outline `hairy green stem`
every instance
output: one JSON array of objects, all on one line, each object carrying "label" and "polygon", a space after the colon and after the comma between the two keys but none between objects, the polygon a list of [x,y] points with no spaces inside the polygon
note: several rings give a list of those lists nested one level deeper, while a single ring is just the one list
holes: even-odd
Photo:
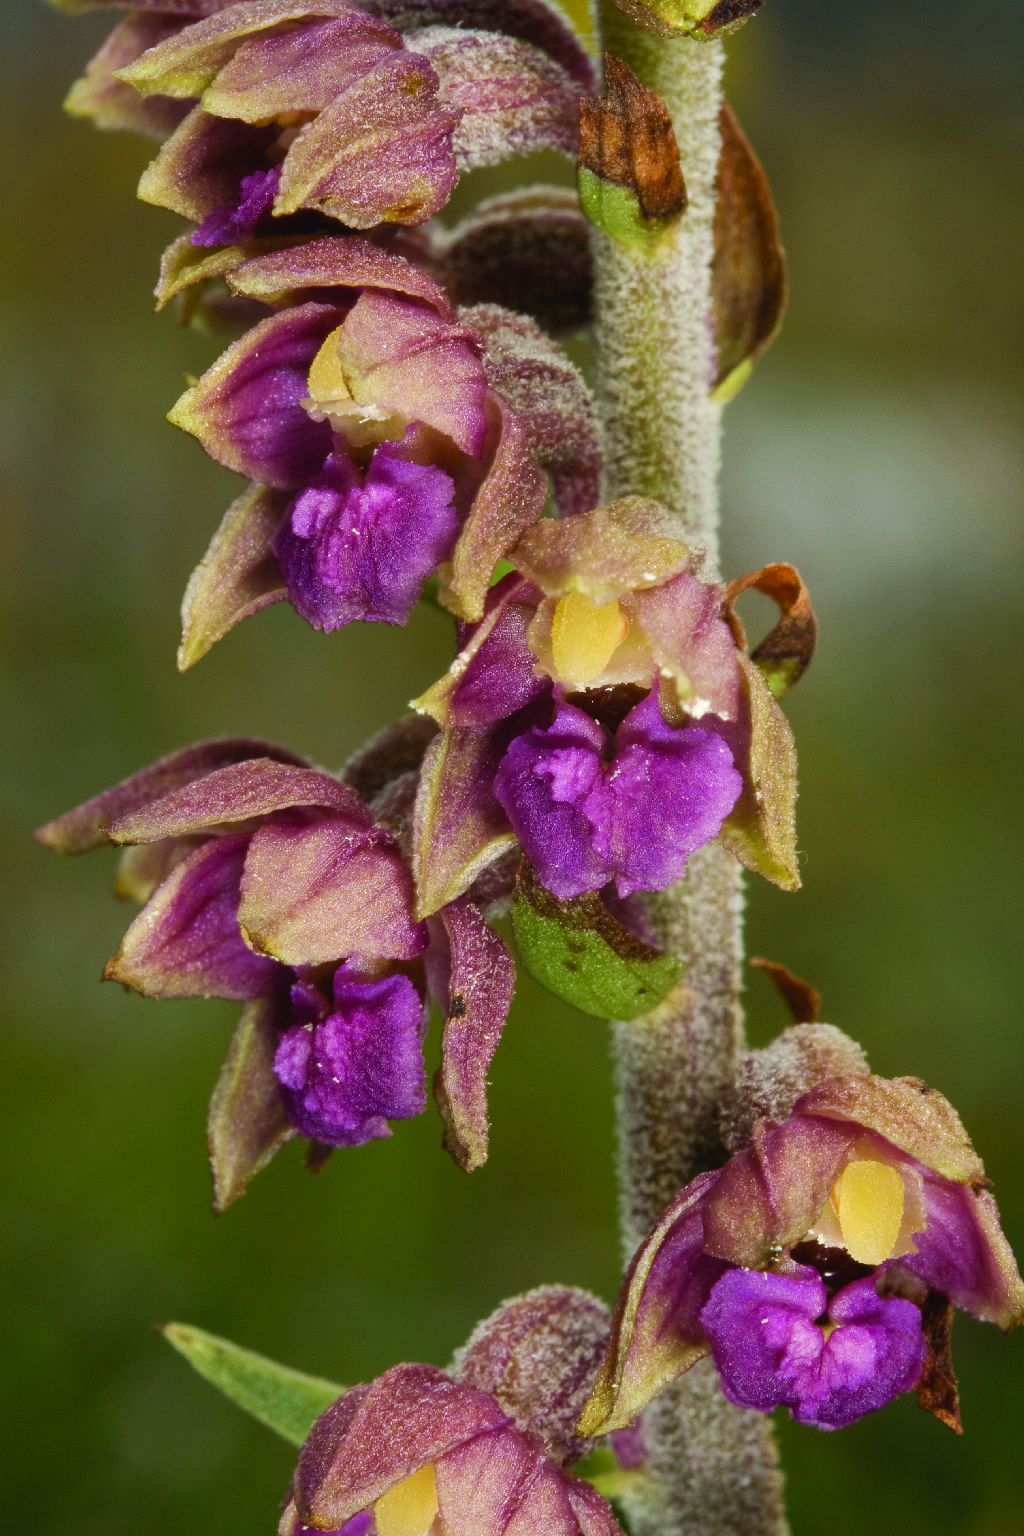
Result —
[{"label": "hairy green stem", "polygon": [[[623,17],[609,0],[600,0],[601,46],[623,60],[646,85],[658,91],[671,111],[690,203],[674,234],[653,252],[617,243],[595,231],[597,384],[606,450],[606,495],[647,494],[676,510],[684,538],[705,548],[710,575],[718,571],[719,408],[709,398],[713,359],[710,274],[721,97],[721,45],[651,37]],[[723,849],[711,844],[692,858],[686,880],[659,898],[652,911],[663,941],[685,964],[682,989],[646,1019],[612,1027],[619,1100],[619,1161],[622,1236],[628,1258],[665,1204],[698,1170],[720,1162],[719,1108],[744,1040],[739,981],[742,946],[742,895],[739,865]],[[644,1417],[653,1474],[649,1496],[629,1511],[636,1536],[781,1536],[787,1531],[770,1420],[727,1403],[710,1363],[703,1362],[665,1394]]]}]

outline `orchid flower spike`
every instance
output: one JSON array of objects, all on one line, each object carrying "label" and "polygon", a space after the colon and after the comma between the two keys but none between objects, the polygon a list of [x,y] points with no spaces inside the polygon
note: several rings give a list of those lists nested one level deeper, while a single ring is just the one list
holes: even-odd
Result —
[{"label": "orchid flower spike", "polygon": [[[414,704],[442,727],[425,761],[417,814],[416,870],[421,912],[429,913],[465,889],[487,863],[517,843],[547,889],[564,900],[612,886],[618,898],[662,889],[684,875],[689,855],[716,836],[747,865],[786,889],[798,887],[794,819],[796,762],[791,732],[760,666],[739,646],[722,587],[701,578],[698,558],[676,536],[672,515],[652,500],[627,498],[581,516],[540,522],[524,535],[511,557],[516,569],[493,591],[485,618],[470,631],[448,674]],[[804,592],[790,567],[774,567],[788,573],[792,594]]]},{"label": "orchid flower spike", "polygon": [[784,1405],[798,1422],[829,1430],[841,1428],[916,1387],[924,1407],[958,1431],[957,1389],[950,1358],[950,1326],[954,1307],[1009,1330],[1024,1318],[1024,1287],[979,1160],[956,1113],[946,1099],[913,1077],[887,1080],[861,1071],[826,1079],[800,1097],[781,1124],[762,1119],[754,1126],[752,1143],[718,1170],[700,1174],[671,1202],[637,1252],[620,1295],[610,1346],[580,1429],[593,1435],[628,1424],[667,1384],[710,1353],[726,1396],[741,1407],[770,1411]]},{"label": "orchid flower spike", "polygon": [[[431,998],[443,1009],[446,1022],[436,1090],[453,1156],[468,1170],[481,1164],[487,1153],[486,1075],[506,1018],[515,981],[512,959],[476,904],[466,897],[425,925],[413,916],[411,880],[397,833],[378,818],[351,785],[263,742],[227,740],[192,747],[162,760],[41,829],[39,840],[63,852],[82,852],[108,841],[123,848],[117,891],[144,904],[103,974],[148,997],[227,997],[247,1004],[210,1107],[210,1147],[217,1208],[229,1205],[286,1140],[305,1136],[316,1164],[332,1150],[391,1135],[389,1122],[420,1114],[426,1107],[424,1037]],[[381,799],[393,809],[403,796],[392,782]]]}]

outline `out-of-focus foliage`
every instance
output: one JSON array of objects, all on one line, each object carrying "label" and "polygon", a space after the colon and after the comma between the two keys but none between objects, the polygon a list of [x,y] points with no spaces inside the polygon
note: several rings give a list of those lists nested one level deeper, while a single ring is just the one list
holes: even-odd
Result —
[{"label": "out-of-focus foliage", "polygon": [[[282,607],[236,633],[183,679],[174,672],[178,596],[230,490],[229,477],[161,421],[184,381],[212,359],[215,343],[148,314],[158,252],[177,225],[130,196],[149,149],[62,119],[60,99],[109,18],[69,22],[30,0],[6,0],[0,22],[6,137],[0,279],[3,641],[5,972],[3,989],[6,1389],[2,1506],[8,1525],[42,1536],[177,1536],[197,1525],[225,1536],[271,1531],[291,1452],[197,1381],[148,1328],[177,1315],[317,1374],[352,1383],[403,1359],[446,1360],[451,1349],[505,1295],[553,1280],[613,1294],[618,1281],[609,1069],[603,1024],[561,1008],[527,979],[494,1066],[492,1160],[469,1179],[436,1152],[441,1126],[427,1116],[303,1179],[286,1151],[237,1209],[213,1221],[203,1147],[204,1100],[233,1023],[230,1004],[152,1005],[96,983],[125,923],[96,865],[59,862],[30,843],[32,826],[181,742],[221,732],[257,732],[335,764],[448,665],[448,621],[425,610],[407,633],[363,630],[324,640]],[[749,943],[821,985],[826,1016],[863,1038],[880,1073],[917,1072],[953,1096],[995,1179],[1010,1237],[1024,1248],[1020,903],[1020,362],[1019,203],[1021,10],[1010,0],[993,0],[976,28],[953,0],[848,6],[774,0],[730,43],[730,92],[773,183],[791,263],[792,303],[782,336],[727,416],[727,563],[731,575],[780,557],[797,560],[814,593],[824,636],[815,667],[788,707],[801,749],[803,892],[794,898],[750,882]],[[908,1401],[837,1436],[786,1427],[783,1438],[797,1536],[887,1531],[1003,1536],[1024,1526],[1017,1448],[1024,1340],[958,1324],[966,1437],[956,1444]],[[785,1022],[765,980],[751,973],[748,1003],[756,1041]]]}]

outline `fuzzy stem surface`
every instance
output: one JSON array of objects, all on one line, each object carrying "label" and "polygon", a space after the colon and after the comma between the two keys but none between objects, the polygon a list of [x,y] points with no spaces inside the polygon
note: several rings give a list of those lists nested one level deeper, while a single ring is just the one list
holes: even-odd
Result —
[{"label": "fuzzy stem surface", "polygon": [[[710,399],[714,347],[710,279],[723,60],[721,45],[653,37],[629,22],[609,0],[599,0],[600,43],[662,97],[673,119],[690,203],[674,234],[653,252],[619,244],[595,229],[597,391],[605,441],[606,499],[630,493],[652,496],[677,511],[682,537],[706,550],[709,576],[718,574],[720,410]],[[651,905],[661,939],[685,964],[683,987],[646,1019],[612,1026],[617,1088],[621,1228],[628,1259],[665,1204],[696,1172],[722,1161],[718,1111],[744,1041],[739,995],[742,948],[741,870],[731,855],[712,843],[691,858],[687,879]],[[781,1476],[769,1418],[735,1408],[722,1395],[711,1363],[702,1362],[651,1406],[643,1420],[653,1473],[648,1494],[628,1511],[635,1536],[785,1536]]]}]

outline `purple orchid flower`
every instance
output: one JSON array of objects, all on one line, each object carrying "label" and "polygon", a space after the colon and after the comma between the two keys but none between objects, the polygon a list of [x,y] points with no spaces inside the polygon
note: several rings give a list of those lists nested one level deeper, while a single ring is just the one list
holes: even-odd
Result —
[{"label": "purple orchid flower", "polygon": [[[286,597],[310,624],[329,632],[357,620],[404,624],[427,578],[439,573],[442,599],[462,618],[482,617],[493,568],[538,518],[545,502],[548,470],[561,509],[573,512],[592,491],[599,467],[592,408],[580,376],[533,323],[517,318],[511,331],[492,307],[456,319],[440,286],[425,270],[364,240],[350,237],[322,240],[217,267],[236,297],[279,309],[247,331],[177,403],[170,420],[196,437],[213,458],[251,479],[252,485],[230,509],[185,594],[180,665],[189,666],[236,622]],[[187,284],[204,268],[186,263],[179,280]],[[501,392],[490,381],[494,371],[501,374]]]},{"label": "purple orchid flower", "polygon": [[797,1421],[824,1429],[839,1429],[916,1387],[923,1405],[956,1430],[960,1428],[956,1388],[949,1357],[949,1333],[953,1307],[1009,1330],[1024,1318],[1024,1285],[1002,1230],[980,1161],[950,1103],[914,1078],[887,1080],[860,1071],[825,1079],[800,1097],[781,1124],[761,1119],[753,1128],[752,1143],[716,1171],[700,1174],[668,1207],[634,1258],[620,1297],[608,1352],[580,1427],[590,1435],[627,1425],[662,1388],[710,1352],[726,1395],[739,1406],[767,1411],[785,1405]]},{"label": "purple orchid flower", "polygon": [[510,557],[518,569],[493,590],[485,618],[465,635],[463,647],[448,675],[415,704],[442,727],[425,760],[417,816],[416,874],[421,913],[457,896],[488,862],[518,843],[545,886],[562,900],[612,886],[619,897],[663,888],[683,876],[689,855],[716,836],[746,864],[788,890],[799,885],[794,833],[795,757],[790,730],[759,668],[740,650],[723,608],[724,590],[699,578],[695,559],[674,534],[672,519],[657,503],[631,497],[584,515],[539,523],[525,534]]},{"label": "purple orchid flower", "polygon": [[450,1374],[428,1365],[400,1364],[370,1383],[343,1394],[317,1421],[302,1451],[279,1536],[329,1530],[337,1536],[426,1536],[435,1531],[491,1536],[542,1531],[548,1536],[623,1536],[611,1509],[595,1488],[566,1470],[584,1448],[572,1425],[608,1334],[608,1312],[593,1298],[568,1288],[548,1287],[508,1303],[478,1328]]},{"label": "purple orchid flower", "polygon": [[[247,1004],[210,1107],[210,1141],[217,1207],[229,1205],[285,1141],[297,1134],[311,1140],[317,1160],[327,1148],[358,1145],[390,1134],[389,1122],[419,1114],[426,1106],[423,1042],[431,997],[444,1009],[445,1024],[436,1094],[447,1128],[447,1147],[470,1170],[487,1158],[486,1075],[506,1020],[514,984],[513,961],[475,903],[463,899],[425,925],[413,915],[412,882],[396,835],[348,784],[262,742],[225,739],[173,754],[41,829],[39,839],[62,852],[82,852],[108,841],[124,849],[117,891],[144,903],[104,975],[150,997],[227,997]],[[403,798],[397,779],[384,788],[392,806]]]},{"label": "purple orchid flower", "polygon": [[[514,0],[499,17],[487,3],[409,5],[392,0],[356,5],[353,0],[136,0],[68,98],[69,109],[106,127],[125,127],[165,141],[140,183],[139,195],[196,223],[195,244],[209,246],[272,233],[305,234],[336,220],[353,230],[388,222],[418,224],[445,206],[463,169],[542,149],[574,154],[578,98],[593,85],[592,66],[569,25],[540,0]],[[95,9],[94,0],[61,0],[72,9]]]}]

